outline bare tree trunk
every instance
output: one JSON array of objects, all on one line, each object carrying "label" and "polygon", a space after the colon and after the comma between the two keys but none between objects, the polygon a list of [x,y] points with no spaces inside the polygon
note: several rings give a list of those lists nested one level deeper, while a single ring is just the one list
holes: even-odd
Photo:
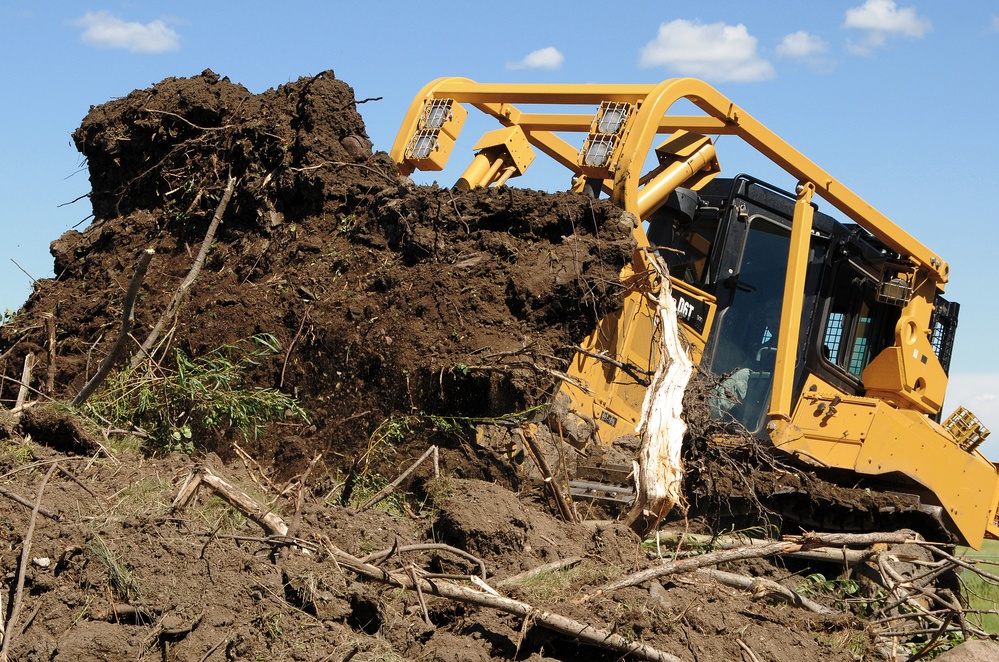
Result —
[{"label": "bare tree trunk", "polygon": [[641,420],[638,427],[641,443],[638,455],[638,469],[635,475],[636,500],[624,521],[643,537],[654,530],[660,521],[681,498],[683,471],[681,455],[682,445],[687,427],[681,416],[683,395],[693,370],[693,365],[680,339],[675,302],[672,296],[667,269],[653,258],[650,262],[658,271],[661,284],[656,311],[661,325],[658,336],[659,365],[646,394]]}]

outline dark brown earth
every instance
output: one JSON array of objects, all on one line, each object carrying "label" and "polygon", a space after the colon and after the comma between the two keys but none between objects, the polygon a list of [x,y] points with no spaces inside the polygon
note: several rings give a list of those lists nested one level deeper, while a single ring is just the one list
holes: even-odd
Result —
[{"label": "dark brown earth", "polygon": [[[491,610],[430,598],[426,623],[415,596],[355,577],[325,554],[274,549],[257,526],[206,492],[181,512],[170,507],[187,473],[206,463],[297,525],[297,537],[359,555],[424,540],[451,545],[483,559],[491,582],[554,560],[582,555],[582,563],[542,584],[510,585],[504,594],[657,647],[683,660],[744,659],[748,648],[761,660],[853,660],[873,654],[869,626],[849,612],[832,618],[769,603],[695,575],[624,590],[581,604],[574,601],[585,589],[650,563],[633,532],[616,522],[572,526],[553,517],[540,489],[503,459],[475,444],[474,422],[527,420],[550,397],[566,361],[597,320],[618,308],[618,274],[634,249],[628,217],[607,201],[503,187],[466,193],[417,185],[399,176],[385,152],[373,152],[351,89],[328,72],[255,95],[208,70],[195,78],[173,78],[92,109],[73,136],[91,171],[93,219],[82,232],[70,231],[52,243],[56,278],[42,281],[13,322],[0,328],[0,399],[13,404],[26,354],[36,355],[29,399],[41,403],[1,420],[3,487],[31,502],[52,459],[60,463],[45,488],[29,557],[21,616],[13,632],[12,660],[142,659],[451,660],[501,659],[614,660],[620,656]],[[113,403],[71,414],[60,403],[72,399],[109,353],[120,327],[125,294],[143,250],[156,250],[135,304],[130,356],[155,326],[191,269],[231,177],[237,180],[203,267],[136,380],[176,370],[177,353],[197,358],[269,333],[281,349],[242,366],[244,383],[293,395],[305,416],[290,410],[248,437],[194,410],[177,412],[170,424],[190,429],[193,454],[167,453],[171,438],[145,438],[130,426],[146,424],[134,402],[125,402],[125,419],[108,420]],[[750,454],[731,467],[702,447],[709,428],[692,425],[688,494],[701,519],[673,518],[681,526],[769,522],[766,506],[737,484],[749,465],[772,478],[788,473]],[[11,603],[31,509],[2,498],[4,613]],[[362,502],[433,444],[440,446],[440,479],[424,464],[399,493],[372,510],[359,511]],[[462,575],[475,570],[462,558],[439,550],[401,555],[390,563]],[[799,586],[806,569],[756,561],[731,569]],[[799,492],[815,491],[806,477],[792,472]],[[49,352],[54,320],[55,357]]]}]

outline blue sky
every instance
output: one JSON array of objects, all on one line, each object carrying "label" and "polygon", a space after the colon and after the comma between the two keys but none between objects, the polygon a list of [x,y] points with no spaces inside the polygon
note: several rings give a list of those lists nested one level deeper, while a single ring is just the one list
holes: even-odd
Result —
[{"label": "blue sky", "polygon": [[[607,2],[544,3],[513,0],[497,5],[463,2],[194,2],[1,0],[0,5],[0,155],[0,311],[19,308],[30,291],[30,279],[53,275],[48,243],[90,215],[86,199],[67,205],[90,190],[85,165],[69,137],[91,107],[173,76],[194,76],[208,67],[255,92],[328,69],[354,87],[357,98],[382,98],[359,106],[376,149],[388,150],[407,106],[424,83],[441,76],[462,76],[485,82],[653,83],[677,75],[693,75],[709,82],[951,263],[947,296],[963,304],[945,413],[963,403],[997,433],[984,446],[987,456],[999,460],[999,352],[991,343],[999,325],[994,267],[999,236],[999,130],[994,122],[999,102],[999,4],[984,1],[828,0],[803,7],[801,1],[631,2],[626,10]],[[790,190],[795,184],[732,140],[724,137],[717,146],[724,173],[749,172]],[[568,185],[563,176],[535,166],[540,176],[523,184],[552,190]]]}]

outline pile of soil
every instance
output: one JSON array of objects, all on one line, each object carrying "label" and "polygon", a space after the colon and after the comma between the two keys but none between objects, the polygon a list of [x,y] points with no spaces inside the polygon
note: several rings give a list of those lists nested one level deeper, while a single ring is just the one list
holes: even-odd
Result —
[{"label": "pile of soil", "polygon": [[[385,152],[372,153],[350,88],[327,72],[257,95],[208,71],[191,79],[172,79],[92,109],[73,137],[90,165],[94,221],[82,232],[69,231],[52,244],[56,279],[42,282],[0,341],[10,371],[29,350],[40,358],[34,374],[47,374],[46,325],[30,330],[47,314],[54,315],[57,339],[53,397],[73,395],[109,351],[121,322],[122,300],[142,250],[155,249],[135,310],[134,338],[144,339],[188,274],[230,177],[238,180],[202,269],[170,326],[171,347],[196,357],[263,332],[274,335],[285,349],[254,372],[253,382],[294,394],[309,415],[309,425],[283,426],[260,436],[248,451],[267,465],[280,457],[282,473],[297,474],[316,451],[353,458],[380,423],[395,415],[418,413],[485,418],[526,410],[551,392],[552,379],[537,367],[559,368],[600,317],[620,306],[617,275],[634,248],[629,218],[608,202],[508,188],[467,193],[417,185],[399,176]],[[202,428],[198,447],[228,455],[228,441]],[[18,384],[6,381],[1,396],[13,399]]]},{"label": "pile of soil", "polygon": [[[373,151],[351,89],[328,71],[256,95],[208,70],[193,78],[173,78],[91,109],[73,138],[89,164],[93,220],[82,232],[70,231],[52,243],[56,278],[41,281],[13,323],[0,328],[0,399],[15,400],[26,355],[36,357],[30,385],[40,400],[69,401],[110,352],[122,323],[124,299],[143,251],[155,250],[134,308],[131,354],[159,322],[165,328],[146,369],[168,368],[177,351],[194,358],[269,333],[282,349],[245,367],[248,386],[277,389],[296,398],[306,417],[291,412],[248,438],[193,417],[194,455],[163,453],[166,439],[146,439],[141,453],[106,453],[115,425],[96,429],[58,407],[40,405],[0,421],[1,464],[9,493],[33,495],[52,461],[60,462],[44,490],[26,575],[22,615],[11,635],[15,659],[301,659],[617,659],[618,654],[582,644],[496,611],[429,599],[425,616],[417,597],[353,577],[324,552],[334,546],[359,556],[420,541],[449,545],[481,559],[492,582],[554,560],[581,555],[579,566],[555,576],[554,586],[512,584],[506,593],[688,659],[739,658],[750,648],[763,659],[850,659],[871,649],[872,638],[857,618],[808,615],[696,578],[624,590],[581,604],[572,601],[584,588],[647,563],[639,538],[620,524],[569,525],[548,514],[541,491],[473,441],[469,420],[521,420],[552,396],[558,374],[597,321],[620,307],[619,271],[633,256],[633,217],[606,201],[503,187],[465,192],[416,185],[399,175],[386,153]],[[295,535],[313,544],[310,555],[263,538],[255,524],[207,494],[181,512],[169,507],[189,473],[206,462],[295,523]],[[433,443],[439,446],[441,479],[425,463],[413,476],[408,496],[394,497],[380,510],[359,510],[356,494],[378,476],[390,481]],[[31,510],[4,497],[0,502],[5,544],[0,553],[11,597]],[[391,564],[468,575],[469,560],[439,549],[394,555]],[[741,569],[796,585],[796,571],[756,561]],[[194,282],[185,283],[202,249],[207,255]],[[170,305],[178,290],[187,291],[176,311]]]}]

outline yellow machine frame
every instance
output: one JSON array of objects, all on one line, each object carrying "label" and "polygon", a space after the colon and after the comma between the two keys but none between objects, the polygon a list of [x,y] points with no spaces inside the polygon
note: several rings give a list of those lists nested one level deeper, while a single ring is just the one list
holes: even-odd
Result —
[{"label": "yellow machine frame", "polygon": [[[444,168],[467,115],[465,103],[496,119],[503,128],[484,135],[475,146],[476,156],[459,181],[458,188],[499,185],[524,172],[539,149],[575,175],[573,190],[600,187],[618,205],[645,221],[679,185],[697,190],[720,171],[709,135],[736,135],[796,179],[798,183],[767,430],[776,446],[815,464],[875,475],[901,472],[934,494],[954,524],[955,533],[972,547],[980,546],[984,536],[998,537],[999,472],[977,449],[963,447],[947,429],[928,418],[941,410],[948,377],[930,345],[930,322],[936,294],[943,291],[950,269],[944,260],[708,84],[692,78],[669,79],[655,85],[598,85],[480,84],[464,78],[439,78],[423,88],[410,106],[390,154],[403,174]],[[813,214],[812,197],[818,195],[905,259],[912,296],[903,307],[895,332],[895,344],[878,355],[861,374],[866,396],[853,396],[812,375],[795,403],[792,389]],[[634,430],[644,395],[644,384],[608,375],[600,354],[654,371],[652,315],[657,284],[649,278],[649,241],[639,223],[633,232],[639,248],[621,277],[628,289],[622,313],[600,323],[569,370],[586,388],[565,388],[576,409],[598,422],[598,436],[603,444]],[[673,278],[670,286],[702,300],[709,313],[700,333],[685,325],[695,362],[708,337],[715,312],[714,300]],[[659,133],[671,136],[654,150],[661,165],[647,173],[641,172]],[[681,99],[691,102],[703,115],[669,114]],[[597,106],[596,113],[550,112],[558,106]],[[559,134],[585,134],[582,148],[572,145]],[[526,112],[516,105],[541,106],[544,112]]]}]

